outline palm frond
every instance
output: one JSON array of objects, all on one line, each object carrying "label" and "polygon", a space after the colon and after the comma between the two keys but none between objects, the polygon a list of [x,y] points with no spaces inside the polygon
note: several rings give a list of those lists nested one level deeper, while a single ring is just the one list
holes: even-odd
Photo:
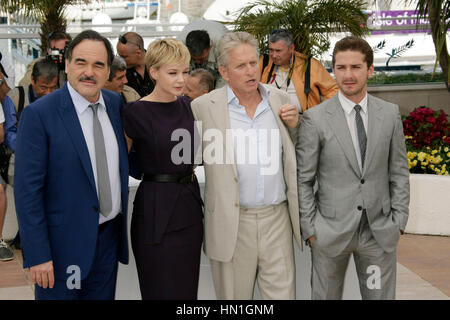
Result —
[{"label": "palm frond", "polygon": [[329,34],[335,32],[348,32],[360,36],[368,31],[366,26],[367,16],[362,12],[365,5],[365,0],[320,0],[310,3],[306,0],[285,0],[281,2],[275,2],[268,0],[259,0],[243,7],[234,23],[236,30],[242,31],[246,31],[254,35],[258,42],[262,51],[266,51],[268,36],[272,30],[282,28],[290,30],[294,36],[294,43],[296,50],[307,55],[319,55],[330,48]]},{"label": "palm frond", "polygon": [[80,1],[74,0],[0,0],[0,8],[12,14],[17,13],[19,9],[23,15],[37,19],[41,25],[40,35],[41,39],[41,48],[42,52],[46,52],[47,40],[48,34],[53,31],[62,31],[66,30],[67,24],[65,17],[65,10],[68,5]]}]

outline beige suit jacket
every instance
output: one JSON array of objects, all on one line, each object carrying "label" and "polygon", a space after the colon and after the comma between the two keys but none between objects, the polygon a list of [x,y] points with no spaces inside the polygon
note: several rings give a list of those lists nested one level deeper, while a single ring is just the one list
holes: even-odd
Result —
[{"label": "beige suit jacket", "polygon": [[[205,241],[204,246],[206,255],[215,261],[230,262],[233,256],[237,238],[239,218],[239,185],[236,164],[224,161],[223,164],[216,164],[204,163],[205,173],[205,216]],[[292,141],[296,141],[297,129],[288,130],[279,116],[279,107],[289,102],[288,96],[284,92],[272,87],[267,87],[270,91],[269,102],[279,126],[283,150],[282,160],[284,177],[286,184],[286,193],[292,229],[295,238],[300,248],[302,248],[300,229],[296,174],[296,163],[295,148]],[[201,122],[203,132],[209,129],[216,129],[222,133],[222,137],[226,137],[226,129],[230,129],[230,124],[227,100],[226,86],[215,90],[192,101],[191,105],[195,119]],[[212,141],[202,141],[202,151],[210,145]],[[226,153],[226,138],[221,143],[224,156]]]}]

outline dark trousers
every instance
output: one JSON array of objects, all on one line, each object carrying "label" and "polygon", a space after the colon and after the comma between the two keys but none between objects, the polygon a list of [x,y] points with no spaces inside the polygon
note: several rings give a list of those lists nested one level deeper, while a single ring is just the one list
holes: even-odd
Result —
[{"label": "dark trousers", "polygon": [[121,225],[121,215],[120,215],[104,225],[100,225],[97,240],[96,250],[93,263],[89,273],[84,279],[80,281],[80,288],[69,289],[68,282],[73,283],[73,278],[67,280],[73,274],[67,274],[67,277],[63,279],[55,279],[55,286],[51,289],[44,289],[35,284],[35,300],[113,300],[115,296],[116,285],[118,265],[118,253]]}]

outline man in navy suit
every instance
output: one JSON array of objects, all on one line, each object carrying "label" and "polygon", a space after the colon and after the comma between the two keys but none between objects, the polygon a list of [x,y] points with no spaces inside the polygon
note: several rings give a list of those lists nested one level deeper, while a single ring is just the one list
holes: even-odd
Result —
[{"label": "man in navy suit", "polygon": [[126,216],[128,191],[128,173],[127,150],[120,115],[123,100],[118,94],[101,89],[108,78],[113,53],[109,41],[94,31],[88,30],[79,34],[70,44],[66,53],[66,71],[68,80],[62,88],[36,101],[25,108],[21,116],[17,139],[15,167],[15,200],[24,257],[24,267],[30,268],[30,275],[35,284],[35,299],[114,299],[118,262],[128,263],[128,252],[126,226]]}]

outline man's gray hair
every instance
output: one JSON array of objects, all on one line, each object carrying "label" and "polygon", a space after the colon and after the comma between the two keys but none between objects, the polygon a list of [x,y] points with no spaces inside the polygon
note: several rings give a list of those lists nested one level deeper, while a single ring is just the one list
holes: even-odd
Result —
[{"label": "man's gray hair", "polygon": [[125,60],[121,57],[116,55],[114,58],[110,68],[110,72],[108,80],[111,81],[112,81],[118,71],[122,71],[126,70],[126,64]]},{"label": "man's gray hair", "polygon": [[279,42],[277,41],[283,40],[287,46],[291,46],[293,43],[293,34],[289,30],[283,29],[276,29],[272,31],[269,36],[269,42],[272,43]]},{"label": "man's gray hair", "polygon": [[194,69],[190,74],[191,77],[197,77],[199,80],[199,85],[201,86],[202,90],[207,90],[208,93],[214,89],[214,82],[215,80],[213,74],[207,70],[202,68],[197,68],[199,69]]},{"label": "man's gray hair", "polygon": [[231,32],[224,35],[221,39],[218,45],[218,54],[219,52],[218,62],[220,66],[227,67],[228,61],[229,52],[234,49],[241,44],[246,44],[250,45],[255,48],[255,53],[258,58],[259,55],[258,44],[256,39],[250,34],[246,32]]}]

